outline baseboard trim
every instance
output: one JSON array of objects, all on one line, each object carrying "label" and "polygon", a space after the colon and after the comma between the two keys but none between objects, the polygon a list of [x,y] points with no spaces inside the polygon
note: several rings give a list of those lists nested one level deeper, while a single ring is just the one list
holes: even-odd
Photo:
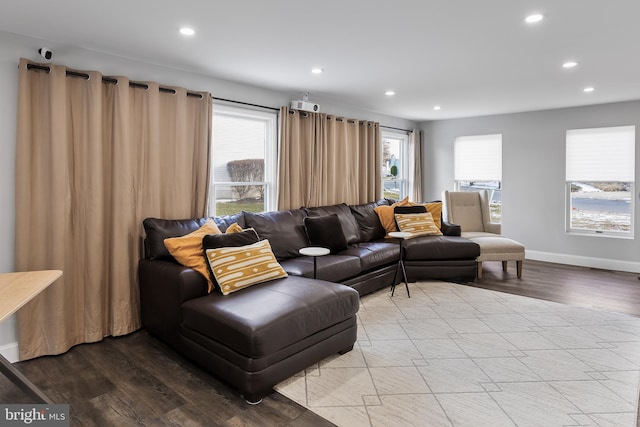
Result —
[{"label": "baseboard trim", "polygon": [[0,354],[6,358],[10,363],[14,363],[18,361],[19,357],[18,342],[11,343],[0,346]]},{"label": "baseboard trim", "polygon": [[601,269],[627,272],[636,273],[640,272],[640,262],[624,261],[609,259],[598,258],[546,252],[527,250],[526,251],[526,259],[555,263],[579,266]]}]

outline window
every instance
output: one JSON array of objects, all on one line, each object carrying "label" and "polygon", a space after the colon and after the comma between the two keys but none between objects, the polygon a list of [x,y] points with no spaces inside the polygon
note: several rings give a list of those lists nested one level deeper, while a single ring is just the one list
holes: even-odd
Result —
[{"label": "window", "polygon": [[568,232],[625,237],[633,237],[633,225],[635,165],[635,126],[568,130],[566,136],[566,174],[567,222],[566,227]]},{"label": "window", "polygon": [[276,201],[276,153],[277,141],[276,130],[277,116],[275,112],[266,112],[223,105],[214,105],[211,162],[211,180],[209,204],[209,214],[220,216],[229,215],[243,211],[258,212],[275,209]]},{"label": "window", "polygon": [[502,134],[493,134],[491,135],[465,136],[456,138],[454,146],[454,175],[456,191],[471,191],[488,190],[490,198],[491,222],[501,223],[501,190],[502,168]]},{"label": "window", "polygon": [[408,135],[404,133],[382,130],[381,137],[383,146],[382,165],[383,193],[383,197],[398,200],[403,199],[407,194],[407,179]]}]

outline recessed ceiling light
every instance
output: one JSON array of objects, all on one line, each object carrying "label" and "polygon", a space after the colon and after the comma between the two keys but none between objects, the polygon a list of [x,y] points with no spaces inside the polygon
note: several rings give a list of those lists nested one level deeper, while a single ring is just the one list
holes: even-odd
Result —
[{"label": "recessed ceiling light", "polygon": [[316,74],[320,74],[324,72],[324,69],[322,68],[316,67],[311,70],[312,73]]},{"label": "recessed ceiling light", "polygon": [[437,105],[432,108],[435,110],[440,110],[441,108],[441,106]]},{"label": "recessed ceiling light", "polygon": [[195,34],[195,30],[189,27],[181,27],[179,30],[180,33],[185,36],[192,36]]},{"label": "recessed ceiling light", "polygon": [[397,93],[393,92],[395,91],[389,90],[385,92],[385,95],[389,96],[393,96]]},{"label": "recessed ceiling light", "polygon": [[562,67],[565,68],[573,68],[577,66],[578,64],[578,62],[574,61],[568,61],[564,63],[563,63]]},{"label": "recessed ceiling light", "polygon": [[544,16],[541,14],[533,14],[526,17],[525,20],[526,23],[534,23],[539,22],[544,19]]},{"label": "recessed ceiling light", "polygon": [[586,87],[582,90],[586,93],[589,93],[594,91],[596,89],[593,87]]}]

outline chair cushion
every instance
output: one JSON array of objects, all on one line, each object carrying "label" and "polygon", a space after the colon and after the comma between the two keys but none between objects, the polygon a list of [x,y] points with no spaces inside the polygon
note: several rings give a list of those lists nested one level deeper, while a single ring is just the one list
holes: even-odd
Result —
[{"label": "chair cushion", "polygon": [[449,194],[451,205],[447,210],[452,213],[452,218],[448,218],[460,226],[463,232],[476,231],[484,231],[483,218],[480,202],[480,197],[478,192],[471,191],[467,192],[457,192]]},{"label": "chair cushion", "polygon": [[301,209],[292,209],[294,210],[277,211],[258,213],[253,213],[245,212],[245,223],[247,227],[254,228],[260,238],[269,240],[276,258],[280,261],[299,256],[298,250],[309,245],[305,231],[303,220],[307,216],[305,211]]},{"label": "chair cushion", "polygon": [[344,235],[348,244],[356,243],[360,241],[360,236],[358,224],[349,206],[343,203],[337,205],[317,207],[305,208],[308,216],[313,217],[324,216],[334,214],[338,215],[342,229]]},{"label": "chair cushion", "polygon": [[330,215],[304,218],[305,229],[311,246],[328,248],[333,254],[347,249],[347,241],[343,232],[339,218],[335,213]]},{"label": "chair cushion", "polygon": [[182,304],[182,328],[192,330],[226,346],[243,355],[254,357],[266,356],[327,328],[352,317],[357,313],[359,306],[359,297],[358,292],[344,285],[299,277],[290,276],[241,290],[229,296],[213,293],[203,297],[190,300]]},{"label": "chair cushion", "polygon": [[502,237],[501,235],[493,233],[478,231],[476,232],[461,232],[461,236],[468,239],[472,239],[480,237]]},{"label": "chair cushion", "polygon": [[479,261],[501,261],[524,260],[525,254],[525,247],[518,242],[501,236],[495,237],[480,237],[474,238],[471,240],[479,245],[481,254],[477,259]]}]

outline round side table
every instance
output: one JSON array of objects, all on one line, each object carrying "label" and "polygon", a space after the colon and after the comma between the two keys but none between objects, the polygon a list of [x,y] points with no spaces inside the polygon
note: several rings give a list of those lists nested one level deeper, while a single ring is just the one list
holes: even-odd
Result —
[{"label": "round side table", "polygon": [[316,279],[317,275],[317,257],[322,256],[328,255],[331,251],[329,249],[321,247],[306,247],[300,249],[299,252],[301,255],[313,257],[314,267],[314,271],[313,278]]},{"label": "round side table", "polygon": [[[401,269],[408,297],[410,298],[410,293],[408,285],[408,281],[403,259],[403,254],[404,250],[403,245],[404,240],[413,236],[413,233],[403,232],[390,232],[388,236],[395,238],[399,240],[400,248],[398,265],[396,275],[396,277],[398,273]],[[392,294],[390,295],[393,297],[395,290],[396,285],[395,282],[395,275],[394,280],[391,287]]]}]

